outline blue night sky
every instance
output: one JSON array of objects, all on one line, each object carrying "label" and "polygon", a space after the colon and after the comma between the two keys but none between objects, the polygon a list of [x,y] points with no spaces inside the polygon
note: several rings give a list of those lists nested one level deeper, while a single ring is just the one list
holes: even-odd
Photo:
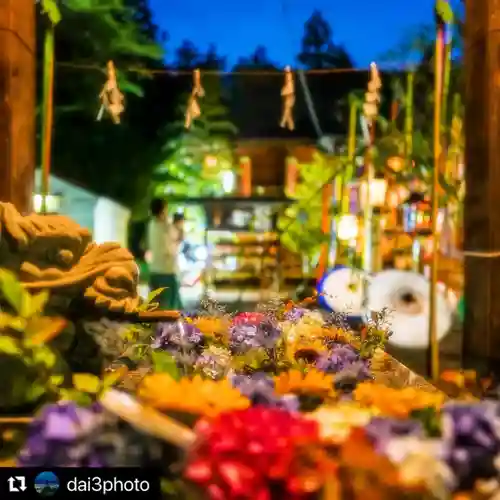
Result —
[{"label": "blue night sky", "polygon": [[219,53],[228,56],[228,61],[231,65],[241,56],[250,55],[258,45],[266,46],[271,59],[280,64],[293,64],[293,57],[298,51],[303,30],[303,24],[315,9],[320,9],[332,27],[334,42],[344,44],[358,66],[366,66],[394,47],[419,24],[433,22],[433,0],[283,0],[287,6],[288,18],[284,16],[280,0],[150,0],[157,24],[169,34],[169,40],[166,46],[168,60],[179,44],[186,38],[192,41],[203,51],[213,42]]}]

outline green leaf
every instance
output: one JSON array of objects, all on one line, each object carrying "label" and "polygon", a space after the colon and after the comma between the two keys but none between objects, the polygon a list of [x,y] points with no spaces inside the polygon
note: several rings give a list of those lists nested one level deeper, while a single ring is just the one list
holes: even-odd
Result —
[{"label": "green leaf", "polygon": [[164,287],[151,291],[153,292],[150,292],[147,298],[147,302],[150,303],[163,292],[166,288]]},{"label": "green leaf", "polygon": [[61,389],[59,392],[60,399],[66,401],[72,401],[76,402],[80,406],[88,406],[93,402],[92,398],[88,393],[84,393],[77,391],[73,389]]},{"label": "green leaf", "polygon": [[24,332],[27,326],[27,322],[24,318],[20,317],[11,317],[11,319],[8,325],[7,325],[9,328],[18,332]]},{"label": "green leaf", "polygon": [[16,320],[16,317],[10,315],[5,313],[0,312],[0,329],[9,328],[12,323],[15,318]]},{"label": "green leaf", "polygon": [[172,378],[176,380],[180,380],[180,374],[175,360],[172,355],[165,351],[160,351],[156,350],[152,352],[152,358],[154,370],[156,372],[165,373],[169,374]]},{"label": "green leaf", "polygon": [[46,386],[39,383],[36,383],[26,388],[25,397],[27,401],[36,401],[40,399],[47,391]]},{"label": "green leaf", "polygon": [[56,337],[62,333],[67,323],[67,322],[64,318],[54,317],[37,317],[30,320],[25,328],[25,332],[27,344],[36,345],[44,345],[52,341]]},{"label": "green leaf", "polygon": [[439,17],[444,23],[449,24],[453,23],[454,17],[453,11],[449,3],[445,0],[437,0],[435,6],[436,12]]},{"label": "green leaf", "polygon": [[64,382],[64,376],[62,375],[52,375],[50,378],[50,382],[53,386],[58,387]]},{"label": "green leaf", "polygon": [[42,365],[48,368],[53,368],[56,363],[57,359],[55,354],[50,348],[43,346],[38,346],[32,350],[33,363],[37,364]]},{"label": "green leaf", "polygon": [[116,370],[105,375],[103,380],[101,384],[101,389],[104,390],[108,389],[118,384],[125,377],[128,372],[127,368],[123,367]]},{"label": "green leaf", "polygon": [[90,374],[74,374],[72,378],[74,388],[79,391],[92,394],[97,394],[101,388],[101,382],[100,378],[94,375]]},{"label": "green leaf", "polygon": [[34,316],[42,314],[49,299],[49,295],[48,291],[43,291],[37,294],[29,296],[29,299],[24,302],[23,306],[24,314],[21,316],[25,318],[30,318]]},{"label": "green leaf", "polygon": [[14,338],[4,335],[0,336],[0,353],[17,356],[21,356],[23,352],[18,343]]},{"label": "green leaf", "polygon": [[4,269],[0,269],[0,291],[4,298],[19,316],[21,314],[23,307],[23,302],[28,294],[22,285],[14,274]]},{"label": "green leaf", "polygon": [[57,5],[56,0],[41,0],[42,11],[46,14],[50,21],[53,26],[57,25],[61,20],[61,15],[59,9]]}]

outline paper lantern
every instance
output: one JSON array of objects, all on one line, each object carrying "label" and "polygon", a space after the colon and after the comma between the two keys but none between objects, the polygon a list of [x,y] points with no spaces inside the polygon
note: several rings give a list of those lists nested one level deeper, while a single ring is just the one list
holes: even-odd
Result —
[{"label": "paper lantern", "polygon": [[[42,213],[44,210],[46,213],[53,214],[57,213],[60,211],[62,196],[58,194],[50,194],[46,195],[38,194],[34,194],[33,197],[33,208],[36,213]],[[43,205],[45,200],[45,206]]]},{"label": "paper lantern", "polygon": [[387,166],[394,172],[400,172],[403,168],[405,163],[403,158],[402,158],[398,156],[394,156],[387,159]]},{"label": "paper lantern", "polygon": [[359,231],[358,218],[354,215],[347,214],[339,217],[337,228],[337,237],[342,241],[351,241],[356,239],[358,235]]},{"label": "paper lantern", "polygon": [[287,195],[294,196],[297,184],[298,176],[298,160],[294,157],[288,157],[286,161],[286,175],[285,186]]},{"label": "paper lantern", "polygon": [[241,180],[241,195],[245,197],[250,197],[252,193],[252,171],[251,160],[248,156],[240,158]]},{"label": "paper lantern", "polygon": [[[375,178],[368,182],[367,181],[363,181],[360,186],[360,201],[361,207],[365,207],[366,201],[369,199],[371,205],[377,208],[381,208],[385,205],[387,189],[387,181],[383,178]],[[368,184],[369,186],[369,194],[368,191]]]}]

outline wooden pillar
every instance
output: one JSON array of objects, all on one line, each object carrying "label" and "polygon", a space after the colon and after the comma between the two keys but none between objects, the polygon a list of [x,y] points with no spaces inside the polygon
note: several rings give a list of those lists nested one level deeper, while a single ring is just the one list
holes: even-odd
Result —
[{"label": "wooden pillar", "polygon": [[465,320],[463,346],[463,355],[465,366],[487,372],[493,367],[500,368],[500,259],[476,256],[467,256],[467,252],[498,252],[500,248],[500,33],[500,4],[495,0],[466,0],[465,69],[466,79],[465,102],[466,111],[465,122],[466,149],[465,154],[466,176],[466,191],[464,217],[465,283]]},{"label": "wooden pillar", "polygon": [[31,210],[35,157],[35,101],[36,97],[35,54],[36,39],[35,34],[35,0],[0,0],[0,201],[12,202],[22,213]]}]

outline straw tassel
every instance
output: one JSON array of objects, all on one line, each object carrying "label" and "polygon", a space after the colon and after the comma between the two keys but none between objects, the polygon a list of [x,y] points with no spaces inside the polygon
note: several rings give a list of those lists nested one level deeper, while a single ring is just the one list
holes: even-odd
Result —
[{"label": "straw tassel", "polygon": [[118,86],[115,67],[113,61],[108,61],[107,66],[107,80],[99,96],[101,102],[101,106],[96,120],[100,122],[106,110],[114,123],[119,125],[120,121],[120,116],[124,110],[124,96],[120,91]]},{"label": "straw tassel", "polygon": [[192,92],[189,98],[186,112],[185,117],[185,128],[188,129],[190,128],[194,120],[201,116],[201,110],[199,105],[198,98],[204,97],[205,92],[201,84],[201,73],[199,69],[195,69],[193,72],[193,87]]},{"label": "straw tassel", "polygon": [[363,107],[364,114],[368,124],[372,124],[378,113],[378,109],[380,104],[380,90],[382,86],[382,83],[378,69],[375,63],[371,63],[370,68],[371,76],[370,80],[368,84],[368,90],[365,95],[365,101]]},{"label": "straw tassel", "polygon": [[295,127],[293,116],[293,110],[295,103],[295,87],[293,75],[290,66],[286,66],[284,70],[284,85],[281,91],[281,94],[283,102],[283,107],[282,116],[280,124],[280,128],[286,128],[291,131],[293,131]]}]

